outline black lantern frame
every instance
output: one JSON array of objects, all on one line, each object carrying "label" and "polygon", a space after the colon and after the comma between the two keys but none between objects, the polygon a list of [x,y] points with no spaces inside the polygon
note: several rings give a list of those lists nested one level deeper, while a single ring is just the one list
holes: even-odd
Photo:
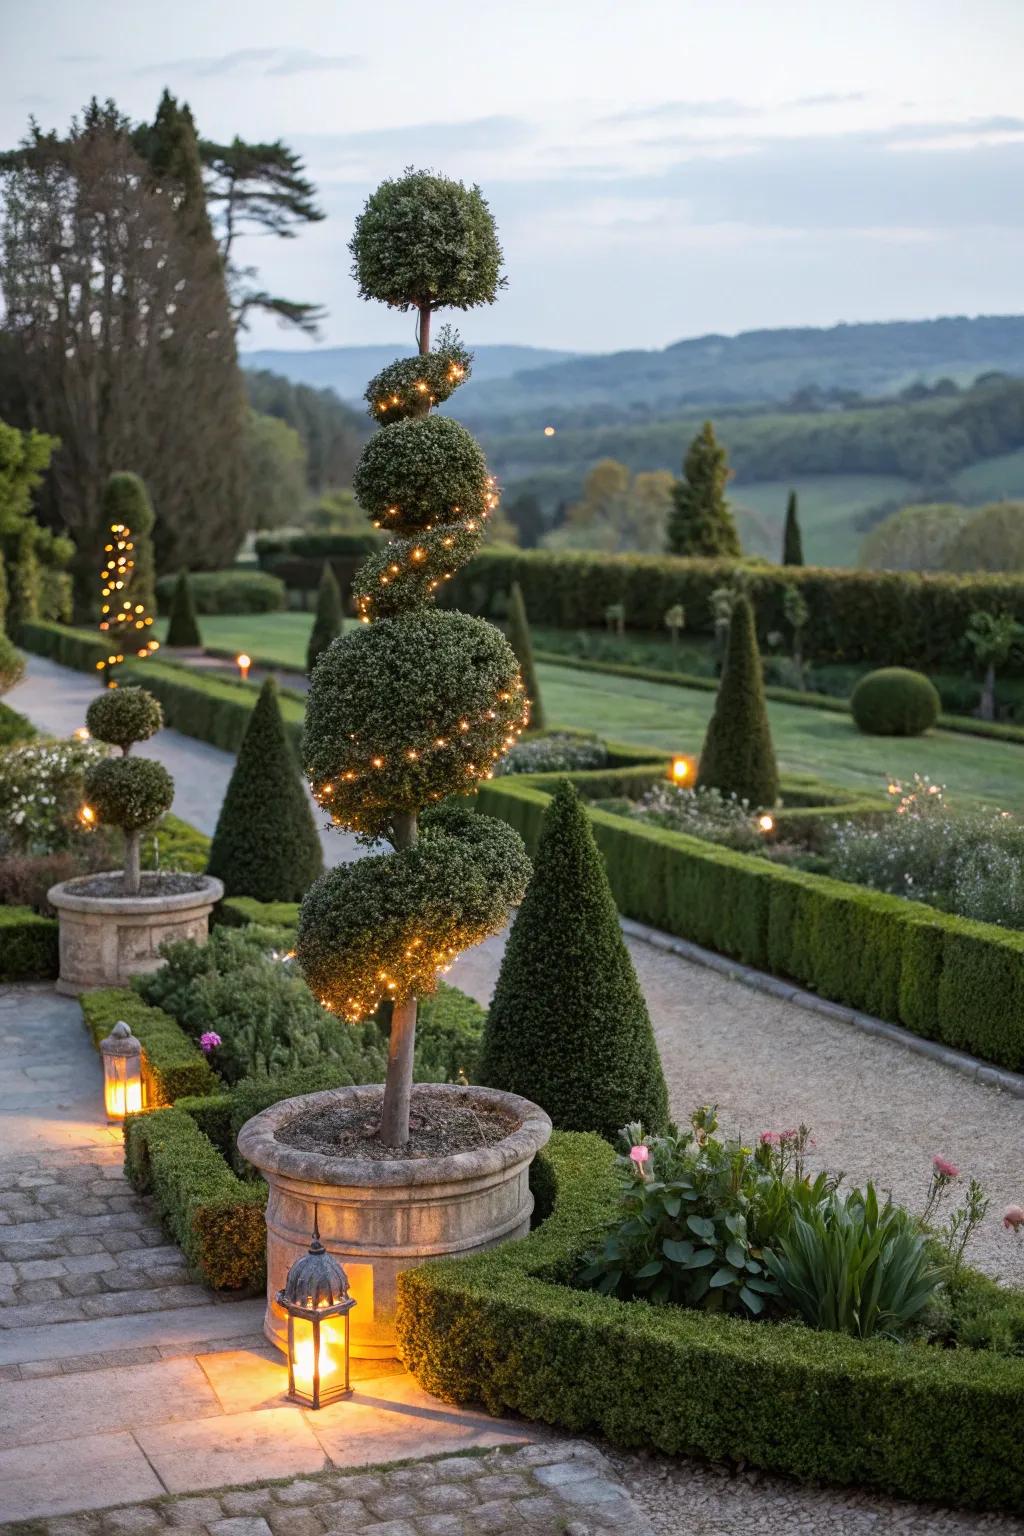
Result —
[{"label": "black lantern frame", "polygon": [[[347,1276],[341,1264],[323,1248],[319,1236],[317,1215],[315,1210],[312,1240],[308,1252],[292,1264],[283,1287],[275,1296],[287,1318],[288,1399],[315,1410],[352,1395],[350,1376],[350,1312],[356,1303],[349,1293]],[[321,1328],[324,1323],[338,1318],[342,1320],[342,1367],[339,1381],[324,1386],[321,1380]],[[296,1384],[296,1321],[308,1322],[310,1326],[312,1353],[309,1391]]]}]

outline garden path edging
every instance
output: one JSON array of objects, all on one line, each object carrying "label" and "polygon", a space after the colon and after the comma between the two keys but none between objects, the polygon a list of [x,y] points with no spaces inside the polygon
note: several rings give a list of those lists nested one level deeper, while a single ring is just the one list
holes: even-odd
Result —
[{"label": "garden path edging", "polygon": [[906,1049],[931,1059],[983,1084],[1024,1100],[1024,1075],[994,1065],[969,1054],[919,1036],[903,1027],[823,998],[794,984],[702,947],[690,941],[668,934],[632,919],[620,917],[620,927],[629,936],[718,973],[762,993],[784,1000],[838,1022],[853,1025],[864,1033],[884,1038]]}]

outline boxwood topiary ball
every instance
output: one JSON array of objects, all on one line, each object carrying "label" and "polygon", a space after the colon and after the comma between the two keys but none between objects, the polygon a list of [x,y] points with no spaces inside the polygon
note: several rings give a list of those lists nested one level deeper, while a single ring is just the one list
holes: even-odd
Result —
[{"label": "boxwood topiary ball", "polygon": [[931,681],[920,672],[892,666],[868,674],[858,682],[851,696],[851,707],[856,726],[866,734],[889,736],[917,736],[930,729],[936,722],[940,709],[940,698]]},{"label": "boxwood topiary ball", "polygon": [[453,419],[437,416],[399,421],[383,427],[367,442],[353,476],[353,486],[358,502],[376,523],[397,534],[410,534],[427,527],[483,517],[487,511],[488,475],[484,453],[469,431]]},{"label": "boxwood topiary ball", "polygon": [[124,748],[153,736],[164,724],[160,702],[146,690],[136,685],[107,690],[91,701],[86,714],[86,725],[93,737],[101,741]]},{"label": "boxwood topiary ball", "polygon": [[146,758],[117,757],[104,759],[90,767],[85,776],[85,793],[99,823],[119,827],[126,832],[136,832],[154,825],[171,806],[174,794],[173,778],[161,763]]}]

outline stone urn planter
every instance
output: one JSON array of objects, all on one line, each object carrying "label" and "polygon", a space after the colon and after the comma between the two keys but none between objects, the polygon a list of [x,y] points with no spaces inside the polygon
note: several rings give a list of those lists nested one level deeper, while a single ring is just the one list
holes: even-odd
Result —
[{"label": "stone urn planter", "polygon": [[144,874],[139,896],[99,895],[104,882],[113,886],[123,877],[118,873],[82,876],[51,887],[47,900],[58,913],[60,970],[56,990],[70,996],[93,988],[124,987],[134,976],[157,970],[163,963],[158,948],[167,940],[192,939],[201,944],[207,941],[210,911],[225,891],[221,880],[205,875],[174,875],[161,877],[163,888],[152,889],[158,877]]},{"label": "stone urn planter", "polygon": [[275,1133],[313,1108],[367,1104],[368,1117],[380,1103],[381,1087],[364,1084],[288,1099],[254,1116],[241,1129],[237,1142],[242,1155],[264,1175],[271,1189],[267,1209],[267,1303],[264,1332],[283,1351],[286,1346],[286,1320],[275,1299],[294,1260],[307,1252],[316,1214],[322,1243],[344,1265],[356,1305],[351,1315],[351,1353],[358,1358],[390,1358],[396,1354],[394,1326],[397,1275],[429,1259],[477,1252],[528,1233],[533,1204],[528,1178],[530,1163],[551,1134],[551,1120],[538,1106],[515,1095],[480,1087],[422,1084],[417,1093],[455,1097],[480,1110],[505,1112],[518,1123],[507,1136],[493,1144],[444,1156],[372,1161],[364,1158],[334,1157],[281,1142]]}]

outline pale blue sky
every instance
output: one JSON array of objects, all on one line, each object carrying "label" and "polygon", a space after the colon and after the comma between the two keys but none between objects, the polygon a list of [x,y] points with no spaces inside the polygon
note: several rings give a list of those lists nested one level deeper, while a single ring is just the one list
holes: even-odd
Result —
[{"label": "pale blue sky", "polygon": [[[90,95],[111,96],[132,116],[151,115],[164,84],[189,102],[209,137],[284,138],[305,155],[329,219],[294,242],[252,241],[246,254],[281,293],[327,304],[326,343],[398,340],[409,328],[404,318],[356,299],[346,248],[354,216],[375,181],[413,162],[480,182],[498,219],[511,284],[496,306],[460,321],[467,339],[599,349],[663,345],[686,335],[790,324],[1004,312],[1024,309],[1024,0],[477,0],[393,0],[377,5],[339,0],[183,0],[159,6],[151,0],[0,0],[4,44],[0,68],[0,142],[14,143],[32,112],[47,126],[61,126]],[[271,322],[257,322],[245,345],[303,345]]]}]

